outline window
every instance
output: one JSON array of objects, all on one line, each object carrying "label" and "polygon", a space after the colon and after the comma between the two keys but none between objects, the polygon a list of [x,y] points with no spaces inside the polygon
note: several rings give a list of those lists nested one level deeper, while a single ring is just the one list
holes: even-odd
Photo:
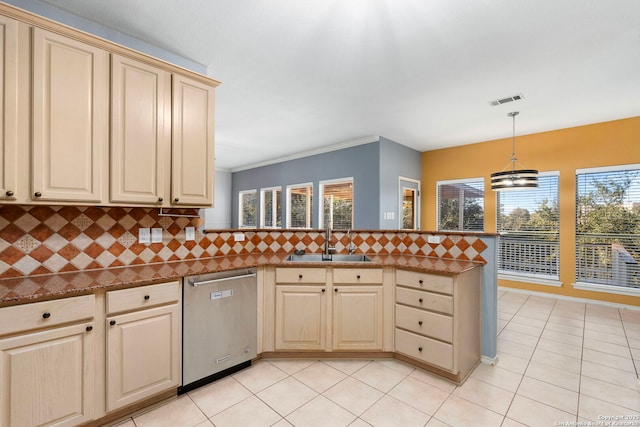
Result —
[{"label": "window", "polygon": [[442,181],[437,182],[438,214],[438,230],[457,231],[484,231],[484,178],[475,178],[462,180]]},{"label": "window", "polygon": [[261,189],[261,227],[268,228],[282,228],[282,200],[281,187],[273,187],[275,188]]},{"label": "window", "polygon": [[324,181],[320,182],[320,190],[322,202],[320,208],[320,226],[324,228],[327,224],[333,229],[349,229],[353,228],[353,178],[339,179],[341,180]]},{"label": "window", "polygon": [[288,209],[287,214],[287,228],[311,228],[312,224],[312,212],[313,190],[313,186],[310,182],[305,184],[291,185],[287,187],[287,205]]},{"label": "window", "polygon": [[257,190],[239,191],[239,228],[248,227],[256,228],[257,226],[256,204]]},{"label": "window", "polygon": [[640,165],[627,165],[619,167],[576,170],[576,282],[623,287],[640,288]]},{"label": "window", "polygon": [[528,276],[539,276],[544,279],[559,280],[559,235],[558,172],[540,174],[538,181],[538,188],[532,189],[512,191],[497,191],[497,230],[499,234],[498,245],[498,272],[502,274],[520,274]]}]

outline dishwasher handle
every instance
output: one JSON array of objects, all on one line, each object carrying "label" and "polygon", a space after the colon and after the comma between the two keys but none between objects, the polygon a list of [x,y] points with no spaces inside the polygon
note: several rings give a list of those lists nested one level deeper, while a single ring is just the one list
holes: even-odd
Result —
[{"label": "dishwasher handle", "polygon": [[198,282],[191,282],[190,285],[194,287],[202,286],[207,285],[223,282],[231,280],[235,280],[239,279],[256,277],[256,273],[249,273],[247,274],[234,276],[222,278],[214,279]]}]

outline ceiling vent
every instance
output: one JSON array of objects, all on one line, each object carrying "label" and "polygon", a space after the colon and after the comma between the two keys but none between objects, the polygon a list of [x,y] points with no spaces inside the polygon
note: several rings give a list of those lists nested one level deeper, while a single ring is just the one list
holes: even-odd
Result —
[{"label": "ceiling vent", "polygon": [[513,96],[512,96],[495,100],[489,102],[491,106],[496,106],[515,101],[517,101],[525,98],[522,94],[518,94]]}]

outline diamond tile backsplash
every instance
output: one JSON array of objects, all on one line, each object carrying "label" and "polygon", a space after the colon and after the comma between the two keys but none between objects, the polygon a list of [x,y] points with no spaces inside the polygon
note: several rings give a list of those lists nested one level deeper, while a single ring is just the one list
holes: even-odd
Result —
[{"label": "diamond tile backsplash", "polygon": [[[321,252],[325,241],[324,232],[316,230],[303,231],[289,230],[220,230],[204,234],[199,230],[202,220],[197,217],[160,216],[158,208],[147,208],[2,205],[0,209],[0,278],[16,277],[163,262],[259,252],[268,253],[291,252],[297,248],[310,252]],[[352,242],[359,253],[408,254],[485,262],[481,254],[487,247],[479,236],[441,233],[441,244],[427,244],[428,233],[393,231],[352,231]],[[138,229],[142,228],[162,228],[163,243],[138,244]],[[345,232],[335,231],[331,243],[338,253],[346,253],[350,239]],[[195,241],[185,241],[185,230],[188,225],[197,229]],[[172,210],[181,215],[197,215],[198,209]],[[233,236],[241,232],[246,240],[237,243]]]}]

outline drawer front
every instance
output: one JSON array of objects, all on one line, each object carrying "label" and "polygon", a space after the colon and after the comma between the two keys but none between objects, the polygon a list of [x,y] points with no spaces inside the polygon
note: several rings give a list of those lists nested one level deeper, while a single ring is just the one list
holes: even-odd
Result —
[{"label": "drawer front", "polygon": [[77,297],[65,298],[10,307],[0,308],[0,335],[16,333],[33,329],[44,328],[57,325],[84,320],[89,320],[94,317],[95,307],[95,295],[86,295]]},{"label": "drawer front", "polygon": [[326,284],[326,268],[276,268],[276,282],[279,283],[293,284],[302,283],[317,283]]},{"label": "drawer front", "polygon": [[407,329],[416,333],[438,339],[443,341],[452,342],[452,334],[453,322],[451,316],[439,314],[427,311],[404,306],[400,305],[396,305],[396,326],[405,329]]},{"label": "drawer front", "polygon": [[396,284],[413,288],[452,295],[453,293],[453,278],[447,276],[443,276],[411,271],[397,269],[396,274]]},{"label": "drawer front", "polygon": [[181,289],[179,280],[174,282],[165,283],[154,285],[144,286],[107,292],[107,314],[111,314],[139,309],[161,305],[178,302],[180,298]]},{"label": "drawer front", "polygon": [[395,340],[396,351],[411,357],[439,367],[446,370],[451,371],[453,364],[453,350],[452,345],[440,342],[435,340],[398,329],[396,329]]},{"label": "drawer front", "polygon": [[333,268],[333,284],[382,284],[383,276],[382,269],[374,268]]},{"label": "drawer front", "polygon": [[411,289],[398,287],[396,290],[396,302],[416,307],[449,314],[453,314],[453,297],[449,296]]}]

